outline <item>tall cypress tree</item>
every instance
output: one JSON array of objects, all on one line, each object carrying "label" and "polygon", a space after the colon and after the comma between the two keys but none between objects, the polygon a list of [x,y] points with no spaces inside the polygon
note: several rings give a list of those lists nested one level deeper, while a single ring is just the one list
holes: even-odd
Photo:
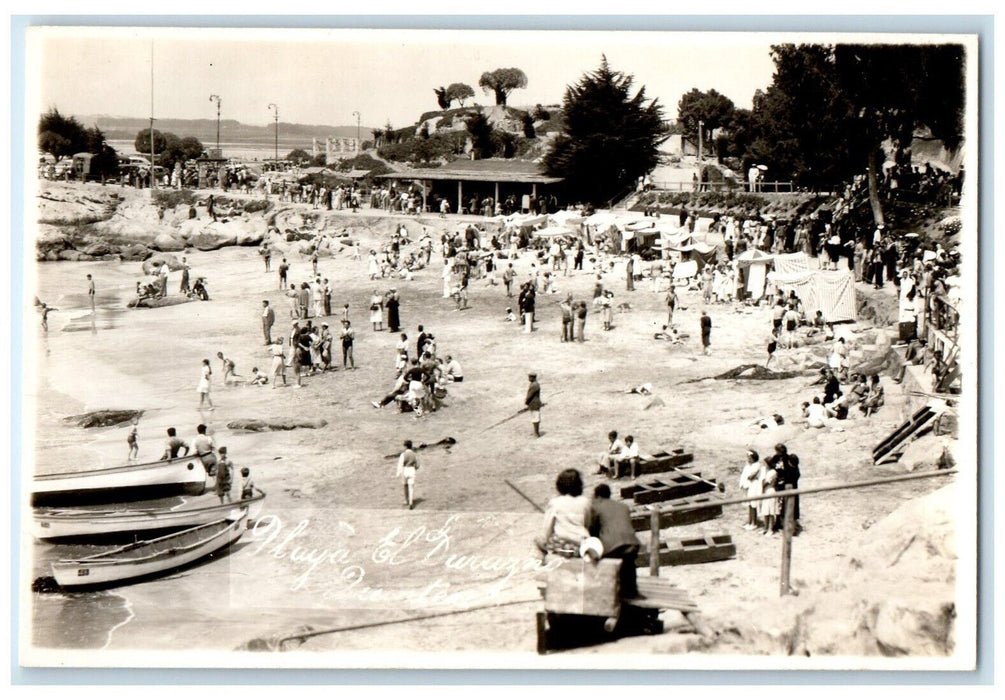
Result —
[{"label": "tall cypress tree", "polygon": [[641,176],[653,169],[658,164],[658,146],[667,138],[661,106],[656,99],[646,100],[644,86],[632,95],[633,76],[612,70],[604,56],[598,69],[585,75],[574,85],[567,87],[563,100],[565,127],[543,160],[546,172],[551,176],[563,178],[568,197],[599,205],[624,192]]}]

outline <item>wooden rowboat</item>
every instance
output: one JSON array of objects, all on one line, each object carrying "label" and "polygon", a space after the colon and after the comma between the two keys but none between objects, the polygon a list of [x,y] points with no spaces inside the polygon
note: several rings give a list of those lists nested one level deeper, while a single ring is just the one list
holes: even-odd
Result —
[{"label": "wooden rowboat", "polygon": [[52,563],[53,576],[61,587],[105,587],[160,574],[185,566],[227,547],[239,539],[247,528],[248,508],[244,507],[219,520],[155,539],[139,542],[80,559],[62,560]]},{"label": "wooden rowboat", "polygon": [[205,489],[205,470],[197,456],[192,455],[165,460],[75,472],[65,472],[34,476],[31,488],[31,505],[64,505],[84,503],[103,503],[188,493],[201,494]]},{"label": "wooden rowboat", "polygon": [[125,533],[136,533],[187,528],[210,523],[220,519],[236,508],[248,507],[248,521],[253,522],[258,519],[264,504],[265,493],[260,491],[255,496],[238,502],[221,504],[214,500],[203,505],[187,503],[171,508],[154,508],[119,510],[51,509],[36,509],[32,517],[31,532],[35,538],[46,540],[98,538]]}]

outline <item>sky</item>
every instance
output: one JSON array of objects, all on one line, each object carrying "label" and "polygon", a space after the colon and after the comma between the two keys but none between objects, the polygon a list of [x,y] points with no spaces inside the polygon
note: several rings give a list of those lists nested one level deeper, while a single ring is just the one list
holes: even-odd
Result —
[{"label": "sky", "polygon": [[693,88],[719,90],[740,107],[750,107],[754,90],[768,86],[774,71],[768,48],[780,38],[757,34],[466,31],[166,29],[30,28],[27,56],[28,110],[42,111],[54,106],[67,115],[151,116],[151,52],[155,118],[214,119],[217,113],[211,94],[221,97],[221,118],[256,125],[271,125],[274,115],[267,105],[276,103],[281,123],[355,125],[358,111],[363,127],[402,126],[414,123],[422,112],[438,109],[433,89],[456,81],[471,85],[477,91],[474,100],[488,106],[495,102],[476,85],[482,72],[501,67],[518,67],[527,74],[528,88],[512,92],[510,105],[560,104],[565,88],[599,65],[603,53],[612,68],[635,76],[635,87],[645,86],[647,97],[658,97],[668,118],[676,118],[679,96]]}]

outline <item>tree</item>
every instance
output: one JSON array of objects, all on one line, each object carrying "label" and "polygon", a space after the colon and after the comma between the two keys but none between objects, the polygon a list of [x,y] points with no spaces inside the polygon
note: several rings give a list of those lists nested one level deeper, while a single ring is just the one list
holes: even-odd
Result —
[{"label": "tree", "polygon": [[528,113],[523,115],[522,122],[524,136],[528,138],[534,138],[536,134],[533,117]]},{"label": "tree", "polygon": [[833,48],[833,58],[839,86],[855,109],[856,123],[868,145],[867,173],[871,206],[875,223],[884,223],[883,209],[878,190],[881,145],[888,138],[898,150],[909,147],[919,127],[926,127],[951,150],[957,148],[962,141],[965,98],[964,81],[964,48],[957,44],[839,44]]},{"label": "tree", "polygon": [[475,96],[475,92],[471,86],[463,83],[451,83],[446,90],[446,94],[448,105],[453,101],[457,101],[459,106],[463,107],[465,100]]},{"label": "tree", "polygon": [[423,122],[419,130],[419,134],[418,135],[420,139],[429,139],[430,135],[429,127],[427,122]]},{"label": "tree", "polygon": [[393,127],[389,119],[384,126],[383,135],[383,140],[385,144],[393,143],[395,134]]},{"label": "tree", "polygon": [[755,93],[749,126],[744,168],[754,163],[767,165],[775,180],[790,178],[800,187],[830,188],[861,171],[866,160],[868,147],[856,124],[854,108],[838,84],[831,47],[823,45],[799,45],[785,44],[771,47],[775,70],[772,83],[766,90]]},{"label": "tree", "polygon": [[118,161],[115,149],[107,145],[104,133],[96,126],[85,129],[86,151],[95,155],[91,161],[91,167],[90,174],[94,176],[116,175],[118,168]]},{"label": "tree", "polygon": [[492,139],[493,133],[493,129],[486,116],[482,112],[477,112],[468,116],[465,121],[466,126],[471,138],[474,159],[478,159],[490,157],[494,151],[495,144]]},{"label": "tree", "polygon": [[190,160],[200,158],[205,151],[204,146],[199,139],[193,136],[188,136],[181,139],[180,147],[185,160]]},{"label": "tree", "polygon": [[39,149],[59,159],[87,150],[87,136],[85,128],[76,118],[64,116],[54,107],[40,117],[38,129],[38,143]]},{"label": "tree", "polygon": [[443,110],[449,109],[451,99],[448,96],[448,90],[442,86],[438,88],[434,88],[434,92],[437,98],[438,106]]},{"label": "tree", "polygon": [[158,130],[145,129],[138,132],[134,142],[134,147],[137,152],[143,154],[151,154],[151,130],[153,135],[153,153],[155,156],[165,150],[167,143],[163,133]]},{"label": "tree", "polygon": [[624,192],[641,176],[653,169],[658,164],[658,147],[666,138],[662,107],[656,99],[647,100],[644,86],[632,95],[633,76],[612,70],[604,56],[598,69],[585,75],[574,85],[567,87],[563,101],[565,128],[555,139],[543,162],[548,175],[565,178],[564,186],[572,198],[599,205]]},{"label": "tree", "polygon": [[493,93],[495,97],[495,104],[505,106],[510,92],[515,89],[521,89],[527,87],[527,78],[524,72],[518,68],[499,68],[490,72],[484,72],[481,76],[478,84],[486,94]]},{"label": "tree", "polygon": [[709,142],[712,131],[729,123],[735,111],[735,105],[729,98],[713,89],[706,93],[694,88],[682,96],[678,104],[678,118],[684,135],[695,139],[698,134],[699,122],[702,122],[703,132],[701,136],[705,143]]},{"label": "tree", "polygon": [[303,149],[294,149],[285,156],[285,160],[291,161],[297,164],[301,164],[310,162],[312,156]]}]

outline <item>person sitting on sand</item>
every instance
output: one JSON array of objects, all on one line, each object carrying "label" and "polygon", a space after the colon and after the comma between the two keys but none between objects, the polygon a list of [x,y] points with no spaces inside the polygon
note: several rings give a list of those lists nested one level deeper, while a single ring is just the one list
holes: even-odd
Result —
[{"label": "person sitting on sand", "polygon": [[868,417],[884,404],[885,400],[883,388],[878,375],[872,375],[870,384],[867,395],[861,403],[860,408],[864,414]]},{"label": "person sitting on sand", "polygon": [[507,322],[515,322],[517,319],[511,307],[507,307],[506,311],[506,315],[504,321]]},{"label": "person sitting on sand", "polygon": [[543,521],[544,526],[542,532],[535,540],[535,544],[542,555],[542,561],[549,553],[568,558],[579,556],[580,546],[590,536],[587,527],[591,504],[589,499],[583,495],[583,484],[581,474],[576,469],[566,469],[559,474],[556,480],[556,489],[559,495],[550,500],[545,510]]},{"label": "person sitting on sand", "polygon": [[620,479],[624,475],[630,475],[633,479],[637,476],[639,457],[639,448],[632,435],[628,435],[625,439],[623,447],[617,455],[614,461],[614,471],[613,478]]},{"label": "person sitting on sand", "polygon": [[269,377],[257,367],[253,367],[252,372],[252,376],[249,381],[250,384],[255,385],[267,385],[269,382]]},{"label": "person sitting on sand", "polygon": [[812,403],[806,407],[807,426],[813,428],[823,428],[826,424],[827,412],[820,400],[820,397],[814,397]]},{"label": "person sitting on sand", "polygon": [[617,430],[608,432],[609,448],[600,456],[598,464],[599,468],[596,474],[606,474],[613,475],[617,456],[623,452],[625,446],[624,443],[618,436]]}]

